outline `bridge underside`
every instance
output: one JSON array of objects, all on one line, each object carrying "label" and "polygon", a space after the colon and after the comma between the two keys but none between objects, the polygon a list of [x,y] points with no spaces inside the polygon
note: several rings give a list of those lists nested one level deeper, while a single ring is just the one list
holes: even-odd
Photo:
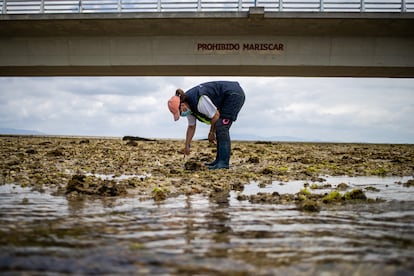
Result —
[{"label": "bridge underside", "polygon": [[0,76],[102,76],[260,76],[264,77],[269,76],[295,76],[318,77],[347,77],[410,78],[414,77],[414,67],[388,67],[334,66],[227,66],[223,65],[217,66],[212,65],[194,66],[188,66],[184,65],[176,66],[150,66],[32,66],[10,67],[0,67]]},{"label": "bridge underside", "polygon": [[340,77],[414,77],[414,14],[371,13],[269,13],[258,8],[245,12],[203,13],[148,13],[114,14],[0,15],[0,76],[313,76]]}]

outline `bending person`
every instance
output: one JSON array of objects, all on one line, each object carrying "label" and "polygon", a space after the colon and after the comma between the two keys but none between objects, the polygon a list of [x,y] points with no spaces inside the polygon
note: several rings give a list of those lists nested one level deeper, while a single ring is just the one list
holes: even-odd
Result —
[{"label": "bending person", "polygon": [[190,152],[190,145],[196,129],[196,121],[198,120],[204,123],[211,125],[208,137],[209,141],[217,144],[217,148],[216,159],[212,162],[206,164],[211,169],[228,169],[231,152],[231,143],[229,130],[233,122],[236,121],[238,114],[242,107],[245,101],[245,94],[238,82],[223,81],[209,82],[201,84],[185,92],[181,89],[176,89],[176,95],[171,98],[168,102],[168,106],[176,122],[180,117],[187,117],[188,121],[184,152],[187,156]]}]

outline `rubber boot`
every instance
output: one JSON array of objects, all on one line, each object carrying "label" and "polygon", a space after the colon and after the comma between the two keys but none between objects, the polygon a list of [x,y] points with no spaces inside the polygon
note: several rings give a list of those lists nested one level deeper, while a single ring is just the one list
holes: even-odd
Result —
[{"label": "rubber boot", "polygon": [[229,163],[231,150],[231,146],[229,142],[220,142],[220,144],[218,146],[219,155],[220,157],[216,164],[208,167],[210,170],[221,169],[228,169],[229,167]]},{"label": "rubber boot", "polygon": [[204,163],[206,167],[207,166],[213,166],[217,164],[218,160],[219,159],[215,159],[215,160],[210,162],[206,162]]},{"label": "rubber boot", "polygon": [[217,149],[218,159],[216,164],[208,167],[210,170],[221,169],[229,169],[229,163],[231,151],[231,143],[230,139],[229,130],[231,125],[231,121],[227,119],[220,119],[216,124],[216,129]]},{"label": "rubber boot", "polygon": [[219,159],[219,152],[218,147],[218,143],[217,141],[217,146],[216,157],[214,161],[210,162],[203,163],[206,165],[204,166],[212,166],[216,165]]},{"label": "rubber boot", "polygon": [[217,157],[214,161],[210,162],[203,163],[206,165],[204,166],[213,166],[217,164],[218,160],[218,159]]}]

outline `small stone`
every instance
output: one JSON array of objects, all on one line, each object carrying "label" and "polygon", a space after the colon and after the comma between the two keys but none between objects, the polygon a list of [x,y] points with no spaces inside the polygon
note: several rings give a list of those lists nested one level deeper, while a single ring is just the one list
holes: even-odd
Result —
[{"label": "small stone", "polygon": [[367,198],[363,191],[359,189],[355,189],[349,192],[344,195],[347,200],[366,200]]},{"label": "small stone", "polygon": [[404,188],[405,187],[409,187],[414,186],[414,179],[410,179],[412,180],[408,180],[407,182],[403,183]]},{"label": "small stone", "polygon": [[314,212],[318,212],[320,211],[320,207],[319,205],[316,201],[312,200],[304,200],[300,205],[300,209],[303,211]]},{"label": "small stone", "polygon": [[348,187],[350,186],[345,183],[341,183],[337,185],[337,189],[340,190],[347,190],[345,189],[350,188]]},{"label": "small stone", "polygon": [[250,156],[247,162],[250,163],[256,164],[260,163],[260,161],[258,157],[256,156],[252,156],[251,158]]}]

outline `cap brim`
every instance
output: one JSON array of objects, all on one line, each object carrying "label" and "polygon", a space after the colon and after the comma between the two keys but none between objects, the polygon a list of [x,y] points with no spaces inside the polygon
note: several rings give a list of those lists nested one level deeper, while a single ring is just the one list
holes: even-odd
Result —
[{"label": "cap brim", "polygon": [[179,120],[180,116],[178,112],[174,114],[173,113],[174,121],[175,121]]}]

